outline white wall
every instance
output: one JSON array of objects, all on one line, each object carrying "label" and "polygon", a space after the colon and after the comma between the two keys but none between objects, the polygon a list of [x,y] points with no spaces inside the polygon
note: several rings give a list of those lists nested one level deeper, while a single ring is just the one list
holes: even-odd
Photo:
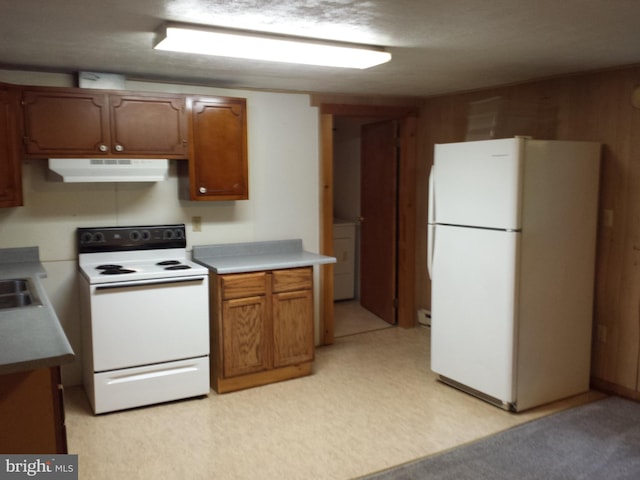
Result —
[{"label": "white wall", "polygon": [[360,216],[361,151],[361,121],[345,118],[335,117],[334,122],[334,173],[333,177],[334,183],[334,217],[349,220],[356,221]]},{"label": "white wall", "polygon": [[[81,363],[82,359],[77,277],[77,253],[74,236],[76,227],[186,223],[188,248],[195,245],[295,238],[302,238],[305,250],[317,252],[319,247],[319,174],[318,113],[316,108],[310,106],[308,95],[260,92],[141,82],[127,82],[125,89],[228,96],[246,98],[248,114],[249,200],[224,202],[195,202],[180,200],[178,194],[177,161],[170,161],[170,180],[152,184],[128,183],[84,184],[65,184],[46,181],[46,160],[25,160],[23,167],[24,207],[0,209],[0,248],[38,246],[42,263],[49,274],[44,285],[77,356],[75,363],[63,367],[63,380],[66,385],[81,384]],[[0,70],[0,82],[30,85],[75,86],[73,76]],[[202,217],[202,232],[193,232],[190,222],[193,215]],[[316,281],[316,340],[318,337],[318,308],[320,295]]]}]

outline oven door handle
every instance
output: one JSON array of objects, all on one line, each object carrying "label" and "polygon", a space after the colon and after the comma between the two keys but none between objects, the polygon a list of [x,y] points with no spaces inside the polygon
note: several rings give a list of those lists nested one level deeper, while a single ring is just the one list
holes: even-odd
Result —
[{"label": "oven door handle", "polygon": [[148,286],[182,283],[202,283],[206,277],[187,277],[183,278],[166,279],[152,280],[143,280],[127,282],[120,282],[98,285],[95,288],[96,291],[101,290],[108,290],[131,287]]}]

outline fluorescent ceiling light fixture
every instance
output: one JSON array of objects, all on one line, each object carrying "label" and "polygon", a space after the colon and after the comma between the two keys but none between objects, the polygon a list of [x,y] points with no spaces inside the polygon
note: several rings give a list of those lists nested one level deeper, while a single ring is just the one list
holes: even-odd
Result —
[{"label": "fluorescent ceiling light fixture", "polygon": [[161,29],[154,49],[238,58],[336,67],[365,69],[387,62],[391,59],[391,54],[378,47],[325,41],[307,38],[283,36],[229,29],[167,24]]}]

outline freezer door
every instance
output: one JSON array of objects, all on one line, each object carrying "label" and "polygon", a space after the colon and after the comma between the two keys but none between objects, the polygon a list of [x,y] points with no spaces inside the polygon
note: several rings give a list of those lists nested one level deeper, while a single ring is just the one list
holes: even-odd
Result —
[{"label": "freezer door", "polygon": [[514,402],[514,336],[517,289],[517,253],[520,233],[471,228],[441,226],[435,227],[435,246],[433,266],[431,348],[431,367],[434,372],[506,403]]},{"label": "freezer door", "polygon": [[435,145],[434,173],[432,199],[434,214],[433,222],[440,224],[461,225],[503,229],[517,229],[521,227],[520,216],[522,169],[523,158],[521,154],[524,138],[505,139]]}]

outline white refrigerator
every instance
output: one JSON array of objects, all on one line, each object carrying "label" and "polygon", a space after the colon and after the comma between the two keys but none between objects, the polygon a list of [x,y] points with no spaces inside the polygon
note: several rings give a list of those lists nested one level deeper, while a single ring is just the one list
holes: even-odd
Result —
[{"label": "white refrigerator", "polygon": [[517,138],[436,145],[434,162],[429,181],[428,267],[432,282],[431,367],[443,382],[509,410],[519,411],[587,391],[589,382],[600,154],[600,143],[534,140]]}]

